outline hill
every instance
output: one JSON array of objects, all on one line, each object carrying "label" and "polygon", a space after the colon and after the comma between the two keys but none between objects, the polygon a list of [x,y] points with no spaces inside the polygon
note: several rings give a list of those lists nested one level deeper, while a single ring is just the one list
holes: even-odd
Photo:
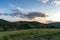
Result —
[{"label": "hill", "polygon": [[47,24],[50,26],[53,26],[57,28],[60,28],[60,22],[54,22],[52,23]]},{"label": "hill", "polygon": [[9,22],[5,20],[1,19],[0,20],[0,31],[3,30],[3,31],[10,30],[17,30],[26,29],[39,28],[60,28],[60,22],[57,22],[45,24],[39,22],[33,21],[23,21],[13,22]]},{"label": "hill", "polygon": [[39,23],[41,22],[31,21],[32,22],[27,21],[23,21],[13,22],[9,22],[2,19],[0,19],[0,30],[12,30],[10,29],[16,30],[25,29],[38,28],[44,27],[45,24]]},{"label": "hill", "polygon": [[0,23],[10,23],[8,21],[1,19],[0,18]]}]

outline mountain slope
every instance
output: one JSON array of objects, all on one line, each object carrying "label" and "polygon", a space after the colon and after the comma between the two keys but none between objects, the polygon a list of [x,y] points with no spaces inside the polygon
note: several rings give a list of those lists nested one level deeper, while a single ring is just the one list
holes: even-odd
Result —
[{"label": "mountain slope", "polygon": [[0,18],[0,23],[7,23],[8,21],[1,19]]},{"label": "mountain slope", "polygon": [[0,30],[15,30],[26,29],[39,28],[60,28],[60,22],[56,22],[47,24],[39,23],[41,22],[31,21],[23,21],[13,22],[9,22],[5,20],[1,19],[0,20]]},{"label": "mountain slope", "polygon": [[0,30],[13,30],[17,29],[15,30],[25,29],[38,28],[44,27],[45,24],[39,23],[41,22],[31,21],[32,22],[27,21],[23,21],[13,22],[9,22],[2,19],[0,19]]},{"label": "mountain slope", "polygon": [[49,23],[48,25],[56,27],[60,27],[60,22],[52,22],[54,23]]}]

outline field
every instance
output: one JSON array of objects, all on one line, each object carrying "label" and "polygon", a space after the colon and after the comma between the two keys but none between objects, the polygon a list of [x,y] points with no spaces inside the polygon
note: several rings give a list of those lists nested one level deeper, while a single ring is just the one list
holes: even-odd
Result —
[{"label": "field", "polygon": [[6,31],[0,32],[0,40],[60,40],[60,29],[26,29],[28,30],[23,30],[11,31]]}]

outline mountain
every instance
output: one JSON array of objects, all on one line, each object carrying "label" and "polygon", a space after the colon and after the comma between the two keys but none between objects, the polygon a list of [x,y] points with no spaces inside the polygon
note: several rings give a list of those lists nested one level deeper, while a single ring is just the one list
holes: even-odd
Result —
[{"label": "mountain", "polygon": [[10,30],[16,30],[25,29],[38,28],[60,28],[60,22],[57,22],[45,24],[35,21],[23,21],[13,22],[9,22],[5,20],[1,19],[0,20],[0,30],[5,30],[3,31]]},{"label": "mountain", "polygon": [[60,29],[60,22],[52,22],[54,23],[49,23],[48,25],[56,27],[59,27]]},{"label": "mountain", "polygon": [[8,21],[1,19],[0,18],[0,23],[10,23]]},{"label": "mountain", "polygon": [[33,21],[23,21],[13,22],[9,22],[5,20],[1,19],[0,20],[0,30],[5,30],[3,31],[8,30],[15,30],[16,29],[17,30],[24,29],[37,28],[41,28],[45,26],[46,25],[39,22]]}]

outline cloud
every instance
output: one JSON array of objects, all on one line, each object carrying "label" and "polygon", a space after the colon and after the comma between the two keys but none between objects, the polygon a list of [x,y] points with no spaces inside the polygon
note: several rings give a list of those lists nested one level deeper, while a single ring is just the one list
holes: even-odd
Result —
[{"label": "cloud", "polygon": [[18,6],[14,4],[10,3],[9,4],[9,5],[11,8],[12,13],[14,11],[18,11],[16,10],[23,12],[28,12],[32,10],[25,9]]},{"label": "cloud", "polygon": [[14,10],[13,8],[12,15],[23,18],[32,19],[33,19],[37,17],[46,17],[48,16],[43,13],[37,12],[33,12],[29,10],[21,9],[23,8],[16,7]]},{"label": "cloud", "polygon": [[27,14],[29,12],[31,12],[31,10],[24,9],[20,7],[15,7],[11,9],[12,14],[15,14],[13,13],[18,14],[22,14],[20,13]]},{"label": "cloud", "polygon": [[14,17],[10,16],[1,15],[0,18],[1,19],[8,20],[6,21],[13,22],[24,21],[36,21],[44,23],[47,23],[46,20],[42,19],[43,18],[37,17],[36,19],[32,20],[26,19],[28,18],[23,18],[15,16]]},{"label": "cloud", "polygon": [[17,6],[13,7],[13,9],[11,6],[10,13],[9,15],[9,11],[6,15],[5,13],[7,13],[5,11],[1,11],[1,13],[5,12],[4,13],[3,15],[0,15],[0,19],[4,19],[12,22],[17,21],[35,21],[31,19],[35,19],[37,17],[46,17],[48,16],[43,13],[37,12],[36,12],[29,10],[19,7],[15,7]]},{"label": "cloud", "polygon": [[37,17],[46,17],[48,16],[43,13],[37,12],[30,12],[30,13],[24,16],[25,17],[29,19],[35,19]]},{"label": "cloud", "polygon": [[0,14],[4,14],[6,9],[1,8],[3,9],[1,9],[0,7]]},{"label": "cloud", "polygon": [[55,0],[52,2],[56,4],[55,6],[56,8],[59,4],[60,6],[60,0]]},{"label": "cloud", "polygon": [[29,13],[30,12],[32,11],[28,10],[27,10],[20,7],[16,7],[11,9],[11,14],[8,15],[13,16],[15,16],[23,18],[23,16]]},{"label": "cloud", "polygon": [[31,12],[31,10],[20,8],[22,7],[17,7],[15,8],[21,12],[27,14],[25,13]]},{"label": "cloud", "polygon": [[11,3],[9,3],[10,8],[11,7],[15,7],[15,5]]},{"label": "cloud", "polygon": [[37,0],[42,2],[45,3],[46,3],[50,0]]},{"label": "cloud", "polygon": [[26,18],[22,18],[14,16],[15,17],[10,16],[2,15],[1,14],[0,19],[3,19],[11,22],[20,21],[27,21],[27,19]]},{"label": "cloud", "polygon": [[6,21],[12,22],[23,21],[33,21],[35,20],[30,20],[26,18],[16,17],[18,16],[12,16],[14,17],[7,15],[9,16],[3,15],[2,16],[1,14],[0,19],[8,20]]},{"label": "cloud", "polygon": [[[25,9],[17,6],[16,6],[13,8],[11,10],[12,13],[10,14],[17,16],[28,18],[40,17],[45,17],[46,15],[44,13],[36,12],[32,10]],[[11,4],[12,5],[14,6],[15,5]]]}]

